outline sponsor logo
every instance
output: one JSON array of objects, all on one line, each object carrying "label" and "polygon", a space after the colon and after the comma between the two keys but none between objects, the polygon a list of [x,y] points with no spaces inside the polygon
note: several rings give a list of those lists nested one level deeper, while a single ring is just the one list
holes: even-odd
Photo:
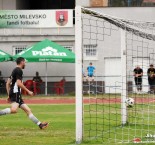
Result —
[{"label": "sponsor logo", "polygon": [[31,47],[27,49],[22,51],[19,53],[18,54],[18,55],[22,55],[28,51],[32,48],[34,47]]},{"label": "sponsor logo", "polygon": [[65,52],[59,52],[55,49],[53,47],[47,46],[49,47],[44,48],[40,51],[32,51],[32,55],[35,56],[39,56],[37,55],[44,56],[67,56]]},{"label": "sponsor logo", "polygon": [[65,26],[68,22],[68,11],[56,11],[56,23],[60,26]]}]

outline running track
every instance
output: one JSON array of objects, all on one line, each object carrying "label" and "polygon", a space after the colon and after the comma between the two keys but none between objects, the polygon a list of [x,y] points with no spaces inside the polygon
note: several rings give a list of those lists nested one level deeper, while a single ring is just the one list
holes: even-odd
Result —
[{"label": "running track", "polygon": [[[55,99],[57,98],[46,99],[40,98],[42,99],[24,99],[25,103],[30,104],[75,104],[75,98],[63,98]],[[96,99],[94,98],[88,99],[90,98],[84,98],[84,104],[92,104],[96,103],[105,104],[116,104],[114,103],[119,104],[121,102],[120,98],[113,98],[110,99],[106,98],[108,99],[103,98],[105,99],[100,98]],[[155,103],[155,99],[151,98],[138,98],[134,101],[137,103]],[[0,99],[0,104],[9,104],[6,101],[6,99]]]}]

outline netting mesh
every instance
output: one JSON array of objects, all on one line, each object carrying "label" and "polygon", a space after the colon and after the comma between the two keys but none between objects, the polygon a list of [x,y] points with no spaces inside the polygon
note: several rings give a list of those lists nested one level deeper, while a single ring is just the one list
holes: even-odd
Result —
[{"label": "netting mesh", "polygon": [[[121,143],[137,141],[144,142],[154,142],[155,140],[154,136],[155,134],[154,127],[155,129],[155,97],[154,92],[150,92],[150,87],[148,83],[147,69],[148,69],[150,64],[155,64],[155,23],[149,22],[141,22],[117,18],[99,13],[89,9],[82,8],[82,40],[83,62],[83,99],[85,103],[84,108],[84,140],[114,143],[114,142]],[[127,120],[125,125],[122,125],[122,108],[121,104],[126,102],[121,101],[122,86],[126,84],[122,80],[123,76],[127,80],[126,89],[126,98],[132,97],[136,103],[130,108],[125,108],[127,112]],[[121,29],[125,30],[126,58],[126,76],[121,75],[122,66],[121,65]],[[142,84],[142,88],[141,92],[137,93],[137,87],[134,80],[133,71],[138,64],[143,69]],[[88,77],[88,68],[90,61],[95,68],[94,77]]]}]

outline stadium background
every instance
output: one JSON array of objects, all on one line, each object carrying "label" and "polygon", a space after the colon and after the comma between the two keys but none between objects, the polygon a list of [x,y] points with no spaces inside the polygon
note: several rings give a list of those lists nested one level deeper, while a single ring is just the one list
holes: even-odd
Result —
[{"label": "stadium background", "polygon": [[[76,2],[71,0],[63,1],[64,0],[54,1],[47,0],[45,1],[40,1],[36,3],[36,1],[31,0],[0,0],[0,10],[22,10],[53,9],[74,9],[76,5],[80,5],[84,7],[90,7],[98,11],[117,17],[134,20],[145,21],[154,21],[154,0],[142,0],[132,0],[130,4],[128,0],[95,0],[97,1],[91,0],[77,0]],[[74,31],[75,29],[74,25],[70,28],[54,28],[16,29],[0,29],[0,49],[13,55],[27,47],[46,38],[55,42],[74,52],[75,52],[75,35]],[[101,75],[105,77],[105,86],[114,85],[112,84],[118,80],[121,72],[119,68],[120,64],[120,36],[115,36],[111,39],[119,40],[112,43],[105,44],[107,45],[106,53],[105,51],[102,55],[104,56],[97,55],[100,54],[99,49],[100,45],[91,45],[89,44],[85,45],[83,49],[88,52],[87,54],[85,63],[84,71],[86,71],[86,67],[91,60],[95,64],[98,60],[102,58],[102,61],[100,61],[101,68],[96,68],[98,72],[105,72]],[[51,88],[53,87],[53,83],[61,80],[64,75],[67,82],[65,92],[68,93],[73,93],[75,90],[75,64],[70,64],[52,63],[48,63],[48,93],[52,94]],[[44,82],[45,80],[45,63],[27,63],[27,69],[24,70],[24,81],[31,79],[35,76],[35,72],[38,71]],[[6,80],[14,66],[14,63],[10,62],[0,63],[0,69],[2,73],[3,78]],[[116,71],[111,71],[108,67],[110,66]],[[42,89],[42,93],[44,94],[44,89]],[[146,81],[144,85],[148,85]],[[105,70],[99,70],[103,68]],[[128,83],[132,83],[133,79],[132,81]],[[44,85],[41,87],[44,88]],[[72,22],[75,23],[75,21]]]},{"label": "stadium background", "polygon": [[[48,63],[48,94],[53,94],[52,89],[53,83],[59,81],[65,75],[67,83],[66,85],[65,92],[68,96],[63,96],[64,100],[60,97],[53,97],[52,95],[45,97],[46,96],[40,97],[35,96],[34,98],[42,101],[38,104],[43,103],[42,99],[47,101],[46,105],[31,105],[32,109],[41,120],[45,120],[50,122],[51,124],[48,130],[43,132],[38,132],[38,128],[26,120],[25,117],[21,111],[13,117],[9,116],[2,118],[1,121],[4,122],[0,129],[3,130],[0,134],[0,138],[4,140],[0,144],[43,144],[43,142],[46,144],[75,144],[75,116],[74,99],[69,97],[74,97],[75,85],[75,70],[74,64]],[[123,0],[120,4],[120,0],[110,0],[106,3],[99,2],[94,4],[93,0],[77,0],[76,2],[71,0],[50,1],[36,2],[32,0],[0,0],[0,10],[4,10],[43,9],[74,9],[76,5],[81,5],[85,7],[90,7],[98,11],[102,11],[103,13],[111,15],[122,18],[135,20],[146,21],[155,21],[154,14],[154,1],[147,2],[147,0],[138,5],[134,3],[127,8],[128,4],[124,3]],[[75,34],[74,32],[75,28],[74,26],[71,28],[63,28],[59,29],[55,28],[35,29],[0,29],[0,49],[14,55],[16,51],[20,51],[24,49],[24,48],[44,39],[47,38],[75,52]],[[88,44],[83,48],[88,50],[95,49],[96,53],[92,54],[88,52],[88,61],[86,61],[86,66],[90,60],[95,64],[101,58],[103,63],[99,64],[106,67],[100,71],[105,73],[101,75],[108,76],[105,79],[105,86],[107,81],[108,83],[111,76],[115,82],[119,78],[120,74],[119,70],[120,62],[120,42],[116,41],[107,46],[107,49],[105,53],[103,53],[103,57],[99,57],[98,46]],[[24,81],[32,78],[37,70],[44,81],[45,79],[45,64],[35,63],[29,63],[24,71]],[[7,79],[15,65],[13,62],[7,62],[3,63],[0,63],[0,69],[2,73],[3,78]],[[5,107],[3,104],[6,96],[4,89],[1,93],[2,97],[1,102],[1,109]],[[117,71],[113,72],[106,68],[108,64]],[[26,97],[28,104],[35,103],[27,97]],[[54,100],[60,100],[57,102],[49,102],[49,98],[51,101],[51,96]],[[115,41],[116,39],[120,40],[119,36],[114,36]],[[55,104],[60,104],[61,101],[66,104],[57,105]],[[99,73],[101,68],[96,68]],[[44,94],[44,85],[43,87],[42,94]],[[92,142],[92,144],[97,144],[96,142]],[[49,105],[49,103],[54,104],[56,105]],[[15,122],[19,125],[14,125]],[[113,81],[110,81],[112,85]],[[67,105],[71,103],[73,105]],[[83,143],[87,145],[87,142]]]}]

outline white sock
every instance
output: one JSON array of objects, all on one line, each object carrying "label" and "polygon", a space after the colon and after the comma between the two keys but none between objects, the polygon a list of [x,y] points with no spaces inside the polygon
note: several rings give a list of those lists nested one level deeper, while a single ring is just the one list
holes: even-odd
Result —
[{"label": "white sock", "polygon": [[3,115],[10,114],[11,113],[11,109],[9,108],[7,108],[0,111],[0,116]]},{"label": "white sock", "polygon": [[41,123],[33,114],[29,114],[29,119],[33,121],[31,122],[33,122],[39,126]]}]

